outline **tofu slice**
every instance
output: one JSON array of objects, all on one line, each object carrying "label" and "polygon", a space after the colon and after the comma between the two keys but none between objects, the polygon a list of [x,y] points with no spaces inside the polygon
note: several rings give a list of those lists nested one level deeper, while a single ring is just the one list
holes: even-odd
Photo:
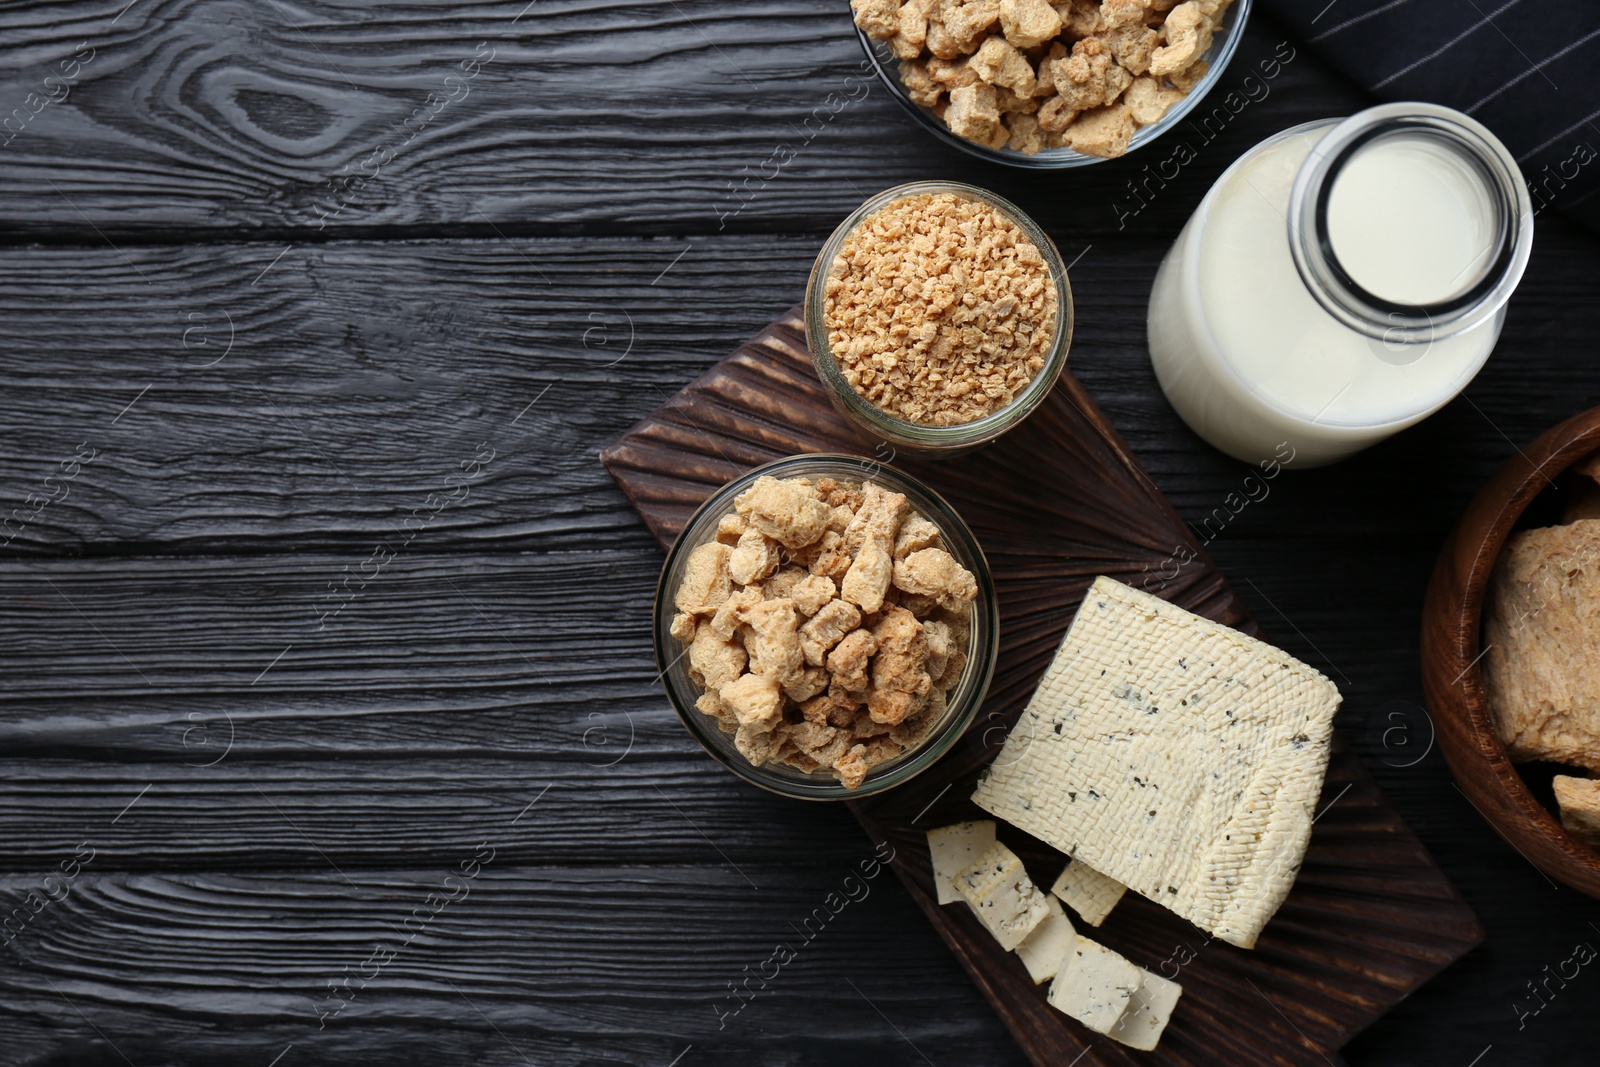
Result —
[{"label": "tofu slice", "polygon": [[1132,1048],[1146,1051],[1154,1050],[1183,991],[1179,984],[1147,971],[1141,970],[1141,984],[1134,993],[1125,1012],[1108,1034],[1115,1040]]},{"label": "tofu slice", "polygon": [[926,836],[928,841],[938,902],[942,905],[962,901],[962,897],[953,884],[954,879],[964,870],[973,865],[996,840],[995,823],[990,820],[979,820],[950,825],[927,831]]},{"label": "tofu slice", "polygon": [[971,796],[979,808],[1081,861],[1230,944],[1249,949],[1287,896],[1302,862],[1325,775],[1339,691],[1327,678],[1277,648],[1102,576],[1094,582],[1036,692]]},{"label": "tofu slice", "polygon": [[1068,956],[1052,982],[1048,998],[1049,1004],[1097,1033],[1110,1034],[1124,1014],[1141,982],[1141,969],[1114,951],[1078,934],[1074,951]]},{"label": "tofu slice", "polygon": [[1006,952],[1013,950],[1050,914],[1046,896],[1032,883],[1020,859],[1005,844],[997,843],[988,848],[973,865],[962,871],[954,881],[955,887]]},{"label": "tofu slice", "polygon": [[1046,917],[1014,950],[1023,962],[1035,984],[1041,984],[1055,977],[1063,961],[1076,947],[1077,936],[1070,919],[1057,899],[1050,897],[1045,900],[1049,912]]},{"label": "tofu slice", "polygon": [[1051,893],[1073,908],[1085,922],[1094,927],[1099,927],[1125,893],[1126,886],[1096,871],[1080,860],[1072,860],[1052,886]]}]

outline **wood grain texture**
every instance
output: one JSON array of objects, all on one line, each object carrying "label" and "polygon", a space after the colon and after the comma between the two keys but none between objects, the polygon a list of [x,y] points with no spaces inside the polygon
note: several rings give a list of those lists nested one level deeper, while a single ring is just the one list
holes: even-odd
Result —
[{"label": "wood grain texture", "polygon": [[[7,782],[0,819],[13,828],[0,871],[47,871],[89,834],[96,850],[95,870],[163,870],[180,854],[188,871],[328,869],[329,857],[344,871],[389,867],[401,853],[412,863],[450,860],[479,825],[496,828],[496,842],[509,863],[579,866],[622,862],[716,864],[848,863],[865,848],[843,814],[805,815],[770,798],[756,798],[719,776],[679,742],[677,719],[660,716],[636,727],[649,735],[621,763],[605,766],[618,755],[578,741],[519,759],[390,759],[349,766],[320,761],[226,759],[208,768],[195,762],[72,764],[58,759],[7,760],[0,764]],[[614,748],[627,741],[626,723],[616,723]],[[512,821],[533,803],[524,821]]]},{"label": "wood grain texture", "polygon": [[[7,402],[0,409],[0,520],[22,507],[81,445],[97,453],[66,490],[0,549],[0,555],[251,553],[336,547],[363,555],[441,488],[483,442],[497,451],[465,499],[437,512],[415,544],[436,550],[647,548],[630,509],[591,461],[602,445],[796,300],[818,249],[813,238],[740,234],[688,243],[632,238],[337,242],[310,246],[269,243],[0,249],[0,306],[12,328],[0,350]],[[1506,433],[1523,441],[1600,395],[1568,333],[1600,328],[1600,313],[1584,296],[1594,240],[1541,219],[1540,243],[1497,354],[1464,401],[1372,452],[1308,480],[1278,479],[1269,505],[1234,514],[1223,504],[1249,470],[1215,456],[1170,414],[1143,351],[1146,299],[1165,241],[1131,236],[1089,249],[1072,275],[1079,311],[1070,365],[1184,517],[1225,542],[1311,538],[1342,514],[1355,538],[1375,537],[1398,508],[1414,512],[1418,522],[1387,534],[1430,561],[1454,513],[1511,450]],[[1553,398],[1526,410],[1531,363]],[[1352,513],[1331,503],[1360,494],[1372,507]],[[1357,573],[1389,562],[1359,548]],[[1069,257],[1084,250],[1073,235],[1056,234]],[[1461,480],[1418,476],[1448,463]]]},{"label": "wood grain texture", "polygon": [[[729,922],[748,908],[751,886],[727,865],[516,865],[496,852],[497,828],[483,829],[441,862],[379,872],[337,871],[95,875],[92,865],[0,955],[0,1058],[7,1062],[122,1062],[114,1048],[134,1062],[239,1062],[241,1046],[266,1063],[292,1042],[298,1062],[332,1064],[349,1056],[388,1063],[481,1062],[571,1067],[598,1062],[666,1064],[690,1045],[720,1044],[715,1063],[750,1062],[768,1042],[784,1041],[797,1064],[881,1062],[907,1046],[883,1019],[930,1008],[943,1015],[931,1051],[989,1062],[994,1035],[937,941],[907,942],[907,925],[920,922],[888,874],[861,885],[853,901],[805,939],[781,915],[800,925],[839,885],[854,863],[742,867],[761,886],[771,922]],[[798,957],[748,1002],[723,1032],[717,1022],[739,1003],[729,989],[767,957],[778,940],[793,944]],[[826,955],[884,960],[862,998],[843,985]],[[640,955],[663,953],[660,931],[670,927],[700,947],[641,968]],[[130,997],[116,977],[119,972],[145,975],[143,994]],[[9,906],[30,883],[6,878],[0,896]],[[474,878],[460,877],[460,860],[487,855]],[[825,1032],[801,1006],[828,1003]],[[248,1031],[227,1026],[248,1004]],[[393,959],[370,962],[378,944],[393,950]],[[423,903],[435,892],[454,897],[442,907]]]},{"label": "wood grain texture", "polygon": [[[291,0],[262,4],[192,0],[142,0],[119,18],[117,5],[80,0],[52,5],[13,5],[0,14],[0,120],[38,93],[83,46],[93,51],[62,99],[31,116],[0,150],[0,225],[15,236],[93,233],[84,220],[118,243],[176,230],[330,238],[372,232],[492,236],[590,232],[701,234],[763,230],[824,234],[871,191],[971,164],[922,132],[867,74],[844,0],[742,0],[735,10],[708,0],[657,0],[633,4],[508,0],[472,5],[397,4],[378,8],[334,0]],[[1198,154],[1181,188],[1141,171],[1172,148],[1075,173],[1073,198],[1054,196],[1060,176],[990,173],[999,193],[1034,198],[1039,222],[1103,235],[1163,228],[1126,183],[1192,202],[1240,151],[1287,124],[1355,110],[1353,91],[1297,58],[1265,85],[1257,65],[1276,56],[1283,34],[1258,17],[1219,90],[1257,101],[1184,134]],[[460,66],[490,55],[467,80]]]},{"label": "wood grain texture", "polygon": [[[1354,1067],[1517,1063],[1591,1067],[1591,971],[1522,1025],[1527,985],[1594,935],[1595,901],[1544,879],[1455,790],[1422,707],[1416,641],[1428,571],[1463,506],[1521,442],[1600,400],[1592,340],[1600,331],[1600,245],[1547,211],[1496,353],[1461,401],[1346,464],[1277,479],[1268,498],[1229,513],[1247,470],[1198,442],[1163,401],[1144,349],[1144,305],[1158,258],[1212,181],[1245,147],[1293,122],[1351,113],[1367,99],[1305,50],[1171,181],[1130,216],[1149,155],[1062,175],[1026,176],[979,165],[920,136],[878,91],[846,109],[768,184],[757,173],[856,64],[838,0],[645,2],[539,0],[486,72],[322,231],[329,176],[386,143],[452,60],[515,19],[525,0],[467,6],[196,2],[102,2],[20,0],[0,8],[0,117],[81,39],[100,49],[73,95],[0,152],[0,514],[19,506],[53,468],[151,383],[62,502],[6,548],[0,657],[4,766],[0,856],[17,841],[0,897],[38,883],[85,829],[75,811],[112,819],[153,775],[186,772],[183,730],[243,716],[234,753],[190,787],[163,777],[147,844],[133,808],[103,845],[109,892],[137,884],[141,907],[55,911],[48,938],[0,953],[0,1065],[188,1064],[573,1064],[1021,1067],[1022,1054],[902,888],[885,877],[724,1028],[712,1008],[771,947],[720,970],[695,961],[750,929],[778,938],[840,884],[860,835],[846,812],[760,804],[701,755],[645,684],[656,671],[624,605],[649,601],[660,554],[593,454],[799,297],[819,239],[866,194],[905,178],[945,177],[995,188],[1045,224],[1069,258],[1080,297],[1072,370],[1276,640],[1341,683],[1341,731],[1489,928],[1488,940],[1345,1047]],[[621,785],[617,853],[529,815],[507,842],[529,865],[514,868],[480,923],[468,905],[439,930],[445,969],[403,958],[408,981],[366,1019],[381,982],[321,1032],[309,1005],[329,976],[302,976],[371,943],[371,876],[405,898],[466,826],[425,794],[503,819],[528,774],[576,771],[591,711],[618,728],[638,722],[641,782],[677,783],[705,805],[688,812],[761,887],[713,932],[636,898],[644,878],[721,900],[734,871],[656,795]],[[262,597],[265,628],[289,627],[294,604],[370,552],[460,458],[444,446],[481,442],[554,379],[550,408],[465,504],[446,509],[350,611],[325,652],[288,656],[253,689],[243,665],[276,655],[252,630],[248,597]],[[527,655],[593,647],[602,669],[561,668],[548,688],[480,625],[440,576],[452,576]],[[624,615],[614,635],[556,608],[535,586],[557,572],[578,575]],[[260,774],[272,800],[352,855],[346,884],[229,772]],[[570,996],[547,977],[555,966],[626,959],[628,998],[585,978]],[[249,325],[225,362],[182,342],[217,339],[223,307]],[[589,931],[552,957],[544,934],[508,917],[516,910]],[[1223,89],[1282,38],[1260,17]],[[159,695],[41,577],[60,584],[162,689]],[[603,783],[554,809],[589,827],[610,799]],[[571,865],[588,891],[552,912],[535,900]],[[255,867],[226,822],[233,808],[280,865]],[[247,977],[207,965],[228,942],[260,968]],[[610,892],[589,873],[662,855]],[[426,649],[435,623],[481,679]],[[353,77],[334,76],[296,24]],[[718,48],[761,83],[739,82]]]},{"label": "wood grain texture", "polygon": [[1587,894],[1600,898],[1600,853],[1572,836],[1534,795],[1497,734],[1485,697],[1481,621],[1491,575],[1504,547],[1537,497],[1557,495],[1557,480],[1573,464],[1600,447],[1600,409],[1590,409],[1554,427],[1526,446],[1485,484],[1442,549],[1428,592],[1422,635],[1423,679],[1442,749],[1464,793],[1503,838],[1546,873]]},{"label": "wood grain texture", "polygon": [[[1202,957],[1183,965],[1185,1001],[1155,1053],[1145,1056],[1099,1038],[1047,1005],[1044,991],[968,912],[938,906],[923,833],[934,826],[982,816],[969,799],[976,776],[1000,748],[1048,664],[1088,586],[1099,573],[1116,577],[1249,633],[1259,630],[1200,545],[1146,476],[1078,382],[1067,373],[1024,425],[975,454],[940,462],[903,457],[858,435],[833,408],[811,366],[798,307],[723,360],[603,452],[601,458],[662,544],[673,541],[697,505],[733,476],[776,457],[814,451],[849,451],[890,461],[938,491],[965,518],[987,556],[1001,608],[1000,654],[989,695],[972,726],[936,767],[894,791],[848,803],[871,838],[894,849],[896,872],[1034,1063],[1201,1065],[1222,1056],[1229,1062],[1291,1065],[1323,1062],[1389,1006],[1480,942],[1484,932],[1457,893],[1349,753],[1340,748],[1325,784],[1321,811],[1296,888],[1253,952],[1208,942]],[[1200,932],[1154,905],[1118,910],[1102,931],[1109,944],[1157,972]],[[1059,871],[1060,856],[1008,827],[1036,880],[1047,885]],[[1169,575],[1161,565],[1180,549],[1187,550]]]},{"label": "wood grain texture", "polygon": [[[593,455],[619,424],[659,403],[698,364],[704,346],[736,343],[730,328],[752,329],[772,313],[759,298],[791,282],[816,251],[793,240],[727,239],[708,258],[689,258],[652,286],[682,246],[618,238],[610,241],[466,241],[344,245],[210,245],[128,249],[29,249],[0,253],[0,295],[13,329],[0,357],[9,388],[0,422],[11,457],[0,493],[5,518],[34,496],[58,498],[8,531],[5,554],[83,553],[112,542],[159,552],[246,551],[334,543],[356,550],[416,529],[417,546],[597,547],[610,541],[645,546],[615,490],[592,476]],[[657,325],[697,291],[694,327],[663,339]],[[60,492],[44,482],[81,448],[94,456]],[[406,519],[437,492],[452,499],[419,530]],[[460,495],[455,486],[482,445],[490,457]],[[730,268],[748,277],[750,289],[721,287]]]},{"label": "wood grain texture", "polygon": [[[163,559],[9,563],[0,568],[9,595],[0,607],[0,623],[15,635],[7,651],[8,684],[0,702],[0,726],[9,744],[98,745],[108,740],[75,733],[96,724],[82,718],[55,719],[46,711],[89,693],[103,714],[96,728],[137,728],[141,712],[178,705],[196,689],[233,693],[230,710],[242,714],[240,730],[277,712],[288,717],[402,710],[408,700],[419,715],[458,710],[574,708],[581,693],[621,705],[650,693],[656,671],[637,666],[637,642],[648,642],[648,616],[632,591],[656,570],[654,559],[607,559],[588,553],[499,554],[464,562],[450,554],[400,551],[373,576],[363,566],[373,556],[364,549],[354,553],[284,555],[264,565],[259,559],[207,557],[175,565]],[[586,626],[602,611],[608,626]],[[527,729],[550,729],[557,725],[547,719]]]}]

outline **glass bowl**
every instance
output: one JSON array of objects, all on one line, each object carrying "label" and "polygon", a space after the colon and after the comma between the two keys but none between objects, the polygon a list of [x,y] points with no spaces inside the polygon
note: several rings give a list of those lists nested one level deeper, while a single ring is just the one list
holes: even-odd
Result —
[{"label": "glass bowl", "polygon": [[[897,58],[890,52],[887,42],[876,41],[856,26],[855,31],[877,74],[891,94],[919,125],[939,139],[965,152],[986,160],[1023,168],[1054,169],[1082,166],[1108,161],[1103,157],[1086,155],[1069,148],[1044,149],[1032,157],[1012,148],[991,149],[956,135],[933,112],[910,99],[899,78]],[[1225,15],[1224,24],[1215,30],[1211,45],[1201,56],[1209,65],[1207,72],[1184,98],[1177,103],[1157,122],[1136,130],[1128,148],[1130,153],[1149,143],[1180,122],[1199,102],[1219,79],[1236,51],[1251,10],[1253,0],[1237,0]]]},{"label": "glass bowl", "polygon": [[[671,704],[690,733],[715,760],[748,782],[787,797],[818,801],[861,798],[901,785],[932,765],[959,739],[974,718],[992,680],[998,649],[998,604],[990,572],[980,546],[963,520],[940,496],[911,476],[875,461],[842,453],[791,456],[753,469],[717,490],[694,514],[670,550],[658,584],[654,612],[654,651]],[[857,790],[846,789],[828,768],[809,773],[781,764],[752,765],[714,719],[694,706],[703,689],[689,677],[686,648],[669,633],[675,610],[673,600],[692,550],[715,538],[719,520],[734,510],[734,498],[762,476],[819,478],[830,476],[848,483],[870,481],[906,496],[911,507],[938,527],[945,547],[977,580],[978,593],[973,603],[965,669],[948,693],[946,712],[919,745],[871,769]]]},{"label": "glass bowl", "polygon": [[[1074,308],[1067,270],[1052,239],[1029,217],[1009,201],[993,193],[968,184],[940,181],[922,181],[895,186],[869,198],[840,224],[824,244],[814,264],[807,285],[804,310],[806,340],[812,360],[835,408],[872,443],[889,442],[895,453],[902,451],[931,458],[945,458],[966,453],[1001,436],[1024,420],[1050,392],[1065,366],[1073,329]],[[1038,247],[1056,288],[1058,303],[1056,333],[1042,369],[1006,407],[984,418],[953,426],[927,426],[897,418],[872,404],[848,383],[832,353],[824,318],[825,283],[834,260],[847,237],[864,218],[893,202],[914,195],[946,193],[985,203],[1010,220]]]}]

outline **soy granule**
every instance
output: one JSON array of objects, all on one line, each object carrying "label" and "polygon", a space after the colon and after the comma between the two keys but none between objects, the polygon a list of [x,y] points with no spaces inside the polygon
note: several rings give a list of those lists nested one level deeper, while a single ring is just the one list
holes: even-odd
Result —
[{"label": "soy granule", "polygon": [[1057,330],[1058,292],[1040,250],[1013,221],[988,204],[949,193],[927,193],[897,199],[866,218],[845,238],[825,284],[824,318],[831,352],[846,381],[865,399],[889,415],[919,425],[942,427],[964,424],[989,416],[1008,405],[1043,368]]}]

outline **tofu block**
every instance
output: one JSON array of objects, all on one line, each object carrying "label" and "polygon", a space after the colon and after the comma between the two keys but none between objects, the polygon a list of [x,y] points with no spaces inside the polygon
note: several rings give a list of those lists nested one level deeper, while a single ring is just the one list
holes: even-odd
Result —
[{"label": "tofu block", "polygon": [[1290,890],[1303,858],[1325,773],[1338,690],[1326,677],[1277,648],[1102,576],[1091,587],[1049,669],[1002,750],[981,778],[972,797],[978,806],[1154,901],[1226,942],[1249,949]]},{"label": "tofu block", "polygon": [[962,871],[972,866],[995,841],[995,823],[989,820],[978,820],[941,827],[926,832],[938,901],[941,905],[962,901],[962,897],[955,887],[954,880]]},{"label": "tofu block", "polygon": [[1123,1015],[1141,982],[1141,969],[1114,951],[1078,934],[1075,947],[1053,980],[1048,997],[1049,1004],[1096,1032],[1109,1035]]},{"label": "tofu block", "polygon": [[1051,888],[1051,893],[1073,908],[1086,923],[1097,928],[1111,912],[1126,890],[1126,886],[1096,871],[1080,860],[1073,860],[1063,871]]},{"label": "tofu block", "polygon": [[1596,849],[1600,849],[1600,780],[1575,778],[1558,774],[1553,781],[1555,796],[1560,808],[1562,825],[1574,836]]},{"label": "tofu block", "polygon": [[1108,1035],[1120,1043],[1139,1050],[1150,1051],[1156,1048],[1183,990],[1179,984],[1147,971],[1141,970],[1141,984],[1132,997],[1126,1010]]},{"label": "tofu block", "polygon": [[977,862],[956,876],[955,887],[1006,952],[1013,950],[1050,914],[1046,896],[1032,883],[1020,859],[1004,844],[996,843],[988,848]]},{"label": "tofu block", "polygon": [[1055,977],[1068,954],[1075,951],[1077,936],[1073,926],[1058,900],[1052,897],[1045,900],[1049,911],[1046,917],[1014,950],[1024,964],[1035,984],[1041,984]]}]

